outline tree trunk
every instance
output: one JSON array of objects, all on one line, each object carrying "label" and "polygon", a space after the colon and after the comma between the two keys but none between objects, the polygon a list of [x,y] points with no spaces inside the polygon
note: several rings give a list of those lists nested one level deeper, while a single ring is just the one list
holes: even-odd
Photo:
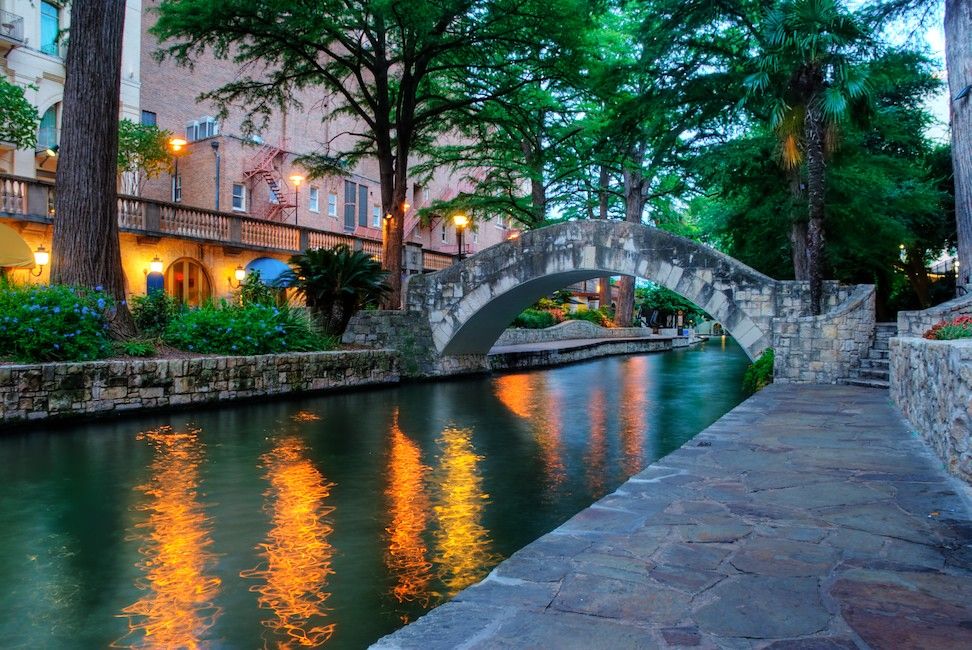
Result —
[{"label": "tree trunk", "polygon": [[809,221],[807,233],[807,268],[810,284],[810,298],[812,315],[822,314],[823,262],[825,204],[825,184],[824,133],[822,117],[813,102],[809,102],[805,120],[808,176],[808,189]]},{"label": "tree trunk", "polygon": [[[604,220],[608,219],[609,197],[608,191],[609,185],[609,176],[607,168],[601,164],[599,172],[598,186],[599,202],[598,218]],[[606,309],[610,309],[612,300],[611,281],[610,275],[599,279],[599,305]]]},{"label": "tree trunk", "polygon": [[[382,308],[397,310],[403,308],[403,256],[406,189],[406,181],[399,172],[395,171],[386,192],[384,177],[382,181],[383,213],[382,266],[388,273],[387,280],[390,290],[383,299]],[[386,193],[389,197],[386,201]]]},{"label": "tree trunk", "polygon": [[[958,286],[969,284],[972,271],[972,90],[963,99],[950,101],[950,111],[952,154],[954,172],[956,216],[958,239],[958,258],[960,263],[957,281]],[[955,97],[972,84],[972,4],[967,0],[946,0],[944,26],[946,46],[946,60],[950,97]]]},{"label": "tree trunk", "polygon": [[792,204],[790,241],[791,245],[791,253],[794,270],[794,279],[800,281],[805,281],[809,279],[807,268],[807,235],[808,225],[804,218],[801,207],[805,201],[802,188],[800,175],[798,166],[789,171],[789,182]]},{"label": "tree trunk", "polygon": [[112,333],[117,336],[133,336],[135,327],[125,302],[125,281],[120,252],[116,195],[121,52],[126,0],[74,0],[71,7],[71,36],[65,64],[66,72],[63,100],[63,113],[58,165],[56,175],[55,217],[52,250],[52,282],[92,287],[103,286],[119,303],[111,322]]},{"label": "tree trunk", "polygon": [[530,170],[530,180],[531,210],[534,222],[530,226],[537,227],[545,221],[547,200],[543,172],[543,152],[536,149],[527,138],[523,138],[520,143],[525,162]]},{"label": "tree trunk", "polygon": [[[634,155],[630,166],[623,171],[625,204],[625,220],[630,223],[642,223],[642,218],[644,207],[644,179],[641,169],[642,158],[638,155]],[[620,327],[631,327],[633,319],[633,313],[635,280],[634,276],[621,276],[619,283],[619,293],[615,318],[615,323]]]},{"label": "tree trunk", "polygon": [[920,255],[914,258],[909,254],[899,267],[903,270],[911,286],[915,293],[921,308],[924,309],[931,307],[930,288],[930,281],[927,273],[927,269]]}]

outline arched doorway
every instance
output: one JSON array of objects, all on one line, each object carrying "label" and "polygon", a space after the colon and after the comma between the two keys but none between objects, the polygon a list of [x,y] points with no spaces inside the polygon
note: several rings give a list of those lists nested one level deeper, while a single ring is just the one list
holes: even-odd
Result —
[{"label": "arched doorway", "polygon": [[201,263],[191,258],[179,258],[166,269],[164,287],[167,294],[190,306],[199,306],[211,297],[212,293],[209,277]]}]

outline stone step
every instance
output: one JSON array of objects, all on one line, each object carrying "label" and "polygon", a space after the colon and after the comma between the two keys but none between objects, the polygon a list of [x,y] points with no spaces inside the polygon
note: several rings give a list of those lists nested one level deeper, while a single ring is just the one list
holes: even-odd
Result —
[{"label": "stone step", "polygon": [[867,354],[867,358],[871,360],[885,360],[889,358],[889,349],[879,349],[871,348]]},{"label": "stone step", "polygon": [[890,329],[897,330],[897,322],[877,322],[874,326],[878,329]]},{"label": "stone step", "polygon": [[875,340],[870,350],[882,350],[884,351],[889,350],[889,344],[887,339],[875,339]]},{"label": "stone step", "polygon": [[853,378],[874,379],[881,380],[887,382],[889,379],[889,370],[886,368],[865,368],[863,367],[856,370],[855,377]]},{"label": "stone step", "polygon": [[879,358],[875,359],[866,357],[861,360],[861,368],[876,368],[888,371],[890,360],[887,358]]},{"label": "stone step", "polygon": [[840,380],[839,383],[846,385],[858,386],[879,389],[889,389],[889,382],[875,379],[870,379],[856,378],[850,377],[852,378],[845,378]]}]

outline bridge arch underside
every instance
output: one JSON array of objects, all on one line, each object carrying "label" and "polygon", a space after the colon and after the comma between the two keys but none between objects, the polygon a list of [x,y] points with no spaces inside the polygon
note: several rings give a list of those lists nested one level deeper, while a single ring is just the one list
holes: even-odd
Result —
[{"label": "bridge arch underside", "polygon": [[485,354],[517,314],[543,296],[572,283],[595,278],[622,275],[645,278],[678,293],[706,311],[729,331],[752,359],[771,344],[772,319],[775,314],[777,282],[731,258],[689,240],[647,226],[614,222],[587,221],[567,223],[529,232],[517,239],[491,248],[455,266],[433,275],[422,276],[409,306],[426,309],[436,348],[444,355]]}]

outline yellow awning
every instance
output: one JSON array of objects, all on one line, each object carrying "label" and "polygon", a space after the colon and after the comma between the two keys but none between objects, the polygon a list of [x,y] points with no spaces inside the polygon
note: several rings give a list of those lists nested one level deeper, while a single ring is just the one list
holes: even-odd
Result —
[{"label": "yellow awning", "polygon": [[29,268],[34,268],[34,259],[33,254],[29,246],[21,237],[17,231],[6,225],[0,224],[0,267]]}]

